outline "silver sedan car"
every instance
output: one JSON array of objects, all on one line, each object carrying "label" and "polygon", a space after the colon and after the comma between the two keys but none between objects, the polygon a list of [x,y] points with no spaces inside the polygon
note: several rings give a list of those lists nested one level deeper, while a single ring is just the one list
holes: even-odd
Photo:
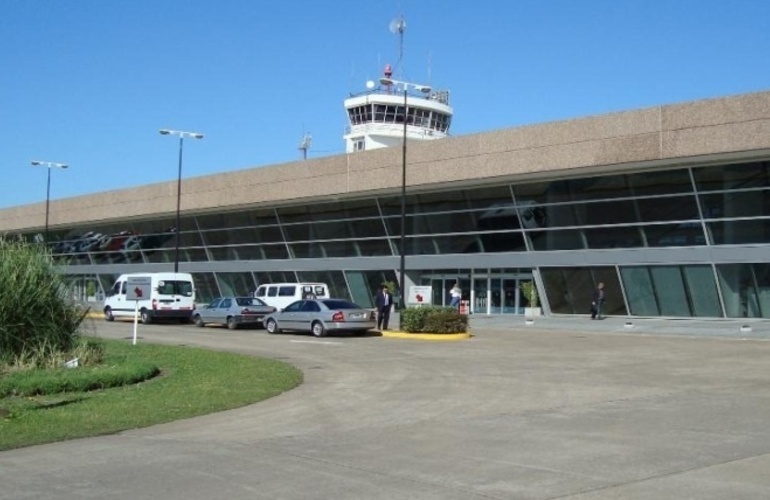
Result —
[{"label": "silver sedan car", "polygon": [[197,327],[202,327],[208,324],[218,324],[225,325],[230,329],[235,329],[242,325],[257,326],[263,325],[263,320],[266,315],[276,311],[276,308],[268,305],[258,298],[248,297],[235,297],[231,296],[217,298],[205,306],[193,312],[193,321]]},{"label": "silver sedan car", "polygon": [[346,332],[363,333],[376,327],[376,318],[373,310],[364,308],[345,299],[306,299],[293,302],[280,311],[267,315],[264,319],[264,324],[267,332],[272,334],[279,333],[284,330],[302,332],[309,332],[318,337],[324,336],[331,332]]}]

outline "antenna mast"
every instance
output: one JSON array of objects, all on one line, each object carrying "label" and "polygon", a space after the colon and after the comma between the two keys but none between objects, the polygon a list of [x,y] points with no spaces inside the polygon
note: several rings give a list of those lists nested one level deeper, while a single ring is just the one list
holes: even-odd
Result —
[{"label": "antenna mast", "polygon": [[303,160],[306,160],[308,151],[312,143],[312,137],[310,133],[305,133],[301,141],[298,149],[303,152]]},{"label": "antenna mast", "polygon": [[404,32],[406,28],[406,23],[402,14],[401,16],[397,18],[392,20],[389,25],[389,28],[392,33],[397,33],[399,36],[399,55],[398,60],[396,66],[396,70],[399,71],[399,76],[403,76],[401,74],[402,72],[401,67],[403,56],[403,46]]}]

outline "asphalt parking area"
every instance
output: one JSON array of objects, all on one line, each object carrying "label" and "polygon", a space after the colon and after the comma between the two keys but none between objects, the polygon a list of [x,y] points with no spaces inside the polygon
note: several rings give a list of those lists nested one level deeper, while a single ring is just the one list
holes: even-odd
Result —
[{"label": "asphalt parking area", "polygon": [[[461,342],[418,342],[374,336],[315,338],[309,335],[269,335],[261,330],[232,331],[177,325],[139,325],[139,341],[204,347],[278,358],[299,366],[305,374],[305,384],[287,393],[249,407],[119,434],[0,453],[4,493],[11,498],[285,498],[386,499],[401,498],[458,499],[761,498],[770,497],[770,437],[765,419],[770,409],[770,341],[713,336],[633,334],[609,331],[557,330],[552,322],[546,330],[540,324],[474,327],[472,339]],[[122,339],[129,337],[133,324],[96,323],[96,335]]]}]

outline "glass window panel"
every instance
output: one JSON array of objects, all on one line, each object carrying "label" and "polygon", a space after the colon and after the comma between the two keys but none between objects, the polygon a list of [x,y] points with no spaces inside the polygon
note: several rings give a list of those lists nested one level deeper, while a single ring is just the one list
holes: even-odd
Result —
[{"label": "glass window panel", "polygon": [[[264,256],[263,258],[271,260],[282,259],[289,259],[289,254],[286,245],[282,244],[272,244],[270,245],[261,245],[260,250]],[[239,249],[239,254],[241,251]]]},{"label": "glass window panel", "polygon": [[287,240],[292,241],[302,241],[324,239],[332,239],[378,237],[385,237],[385,230],[380,218],[376,219],[368,219],[339,221],[323,223],[313,223],[285,225],[284,230]]},{"label": "glass window panel", "polygon": [[215,213],[196,216],[201,229],[217,229],[276,225],[278,222],[272,209],[260,209],[256,210],[252,210],[223,213]]},{"label": "glass window panel", "polygon": [[295,258],[334,257],[377,256],[392,255],[392,252],[388,244],[387,239],[366,240],[347,240],[327,241],[305,242],[291,244],[291,248]]},{"label": "glass window panel", "polygon": [[[406,199],[407,205],[406,214],[454,211],[458,211],[470,209],[489,209],[497,205],[509,205],[513,202],[508,185],[455,191],[428,193],[422,193],[414,195],[407,195]],[[394,196],[380,199],[380,203],[384,215],[401,215],[401,196]]]},{"label": "glass window panel", "polygon": [[573,201],[594,200],[612,198],[625,197],[631,194],[628,188],[627,180],[625,175],[612,175],[608,176],[576,179],[572,179],[564,181],[556,181],[566,183],[568,187],[564,190],[569,193],[569,201]]},{"label": "glass window panel", "polygon": [[770,318],[770,264],[765,263],[725,264],[716,266],[719,279],[719,284],[725,306],[726,316],[742,318]]},{"label": "glass window panel", "polygon": [[515,185],[513,188],[515,197],[518,202],[530,201],[536,204],[554,203],[591,200],[629,196],[630,194],[625,176],[621,175],[563,180],[550,182]]},{"label": "glass window panel", "polygon": [[755,220],[742,220],[710,222],[707,224],[710,233],[713,239],[713,243],[717,245],[728,244],[739,244],[770,243],[770,219],[759,219]]},{"label": "glass window panel", "polygon": [[751,191],[739,191],[705,194],[700,195],[700,199],[705,218],[757,217],[764,216],[770,216],[770,190],[755,190]]},{"label": "glass window panel", "polygon": [[758,312],[758,316],[764,318],[770,318],[770,263],[755,263],[751,265],[754,275],[756,301]]},{"label": "glass window panel", "polygon": [[547,231],[527,231],[525,234],[529,237],[531,246],[534,251],[566,250],[586,249],[586,243],[581,230],[562,230],[556,231],[551,230]]},{"label": "glass window panel", "polygon": [[345,277],[342,271],[299,271],[296,278],[301,282],[308,282],[313,283],[318,282],[327,284],[329,288],[330,297],[348,300],[351,299],[345,279]]},{"label": "glass window panel", "polygon": [[720,190],[743,189],[755,187],[770,187],[770,162],[764,161],[760,162],[713,166],[711,167],[695,168],[692,170],[698,189],[702,191],[711,190]]},{"label": "glass window panel", "polygon": [[637,196],[659,195],[670,194],[693,191],[693,186],[687,169],[679,169],[677,170],[672,170],[640,173],[628,175],[628,181],[631,188],[630,194]]},{"label": "glass window panel", "polygon": [[558,314],[590,314],[591,299],[594,287],[590,270],[586,268],[541,268],[540,270],[549,304],[552,312]]},{"label": "glass window panel", "polygon": [[[478,230],[480,225],[485,224],[483,220],[479,219],[480,212],[458,212],[456,213],[450,213],[423,215],[408,215],[406,218],[406,234],[427,234],[444,233],[469,232]],[[391,216],[384,219],[388,232],[392,236],[396,236],[400,235],[400,216]]]},{"label": "glass window panel", "polygon": [[277,242],[283,242],[283,237],[278,226],[263,226],[258,228],[235,228],[220,230],[211,230],[202,233],[203,237],[207,244],[212,245],[245,244]]},{"label": "glass window panel", "polygon": [[575,212],[579,225],[603,225],[637,223],[641,221],[638,211],[633,200],[615,200],[617,201],[573,204],[572,207]]},{"label": "glass window panel", "polygon": [[298,280],[295,272],[291,271],[274,271],[270,272],[254,272],[258,287],[260,284],[281,283],[287,283],[298,282]]},{"label": "glass window panel", "polygon": [[308,204],[286,207],[282,207],[278,209],[278,216],[282,223],[286,224],[302,222],[314,222],[339,220],[356,218],[375,217],[379,217],[379,212],[374,198],[369,199],[353,200]]},{"label": "glass window panel", "polygon": [[706,240],[701,223],[697,222],[692,223],[670,224],[662,224],[645,226],[638,228],[644,232],[646,245],[650,247],[694,246],[706,245]]},{"label": "glass window panel", "polygon": [[610,228],[588,228],[583,230],[588,247],[597,249],[604,248],[627,248],[640,247],[644,246],[640,230],[638,226],[619,226]]},{"label": "glass window panel", "polygon": [[681,272],[678,266],[653,266],[650,270],[661,314],[662,316],[683,317],[687,317],[691,316],[688,304],[687,297]]},{"label": "glass window panel", "polygon": [[622,267],[620,271],[629,308],[631,315],[640,316],[658,316],[660,315],[650,273],[648,267]]},{"label": "glass window panel", "polygon": [[219,288],[222,292],[223,295],[246,296],[254,295],[252,294],[256,289],[255,282],[250,272],[243,272],[241,273],[216,273],[215,275]]},{"label": "glass window panel", "polygon": [[[208,261],[208,255],[204,248],[199,247],[197,248],[186,248],[180,250],[180,261],[199,262]],[[167,254],[172,255],[174,251],[168,251]],[[173,263],[173,257],[172,260]]]},{"label": "glass window panel", "polygon": [[374,302],[373,298],[378,285],[370,286],[366,279],[365,273],[361,271],[349,271],[345,273],[347,280],[349,290],[352,297],[352,301],[363,307],[370,308],[374,308]]},{"label": "glass window panel", "polygon": [[692,310],[692,316],[699,317],[723,317],[722,313],[713,272],[711,266],[699,265],[689,265],[687,266],[682,266],[686,287]]},{"label": "glass window panel", "polygon": [[216,280],[213,273],[193,273],[193,279],[195,287],[196,297],[196,303],[201,304],[201,303],[205,304],[210,302],[215,298],[221,296]]},{"label": "glass window panel", "polygon": [[[202,246],[203,244],[200,234],[197,230],[193,231],[185,232],[180,233],[180,246],[184,247],[191,246]],[[147,245],[151,245],[151,248],[171,247],[175,247],[176,235],[171,233],[170,238],[166,238],[168,234],[163,235],[157,235],[161,239],[158,241],[153,241],[148,244],[148,237],[143,238],[142,245],[144,249]]]},{"label": "glass window panel", "polygon": [[[207,247],[212,260],[217,261],[244,260],[252,260],[241,257],[240,250],[243,250],[248,247],[217,246],[219,247]],[[245,256],[248,252],[243,252]]]},{"label": "glass window panel", "polygon": [[624,316],[628,314],[621,290],[619,279],[617,271],[614,267],[604,266],[589,268],[593,279],[593,285],[589,291],[587,305],[589,309],[594,288],[600,283],[604,283],[604,291],[605,301],[602,312],[603,315],[622,315]]},{"label": "glass window panel", "polygon": [[677,220],[699,219],[698,210],[695,196],[677,196],[670,197],[639,199],[636,201],[642,220],[646,222],[659,222]]},{"label": "glass window panel", "polygon": [[394,254],[387,239],[368,239],[366,240],[358,240],[354,242],[356,248],[358,253],[355,255],[366,256],[389,256]]}]

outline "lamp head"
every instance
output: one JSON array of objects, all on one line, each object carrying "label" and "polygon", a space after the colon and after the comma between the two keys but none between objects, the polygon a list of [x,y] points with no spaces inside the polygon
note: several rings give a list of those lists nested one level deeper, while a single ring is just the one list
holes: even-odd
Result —
[{"label": "lamp head", "polygon": [[379,80],[381,84],[386,85],[393,85],[395,84],[394,80],[393,80],[389,78],[383,77]]},{"label": "lamp head", "polygon": [[171,133],[170,130],[166,129],[162,129],[158,132],[162,135],[169,135]]},{"label": "lamp head", "polygon": [[195,139],[202,139],[204,136],[205,135],[200,133],[197,133],[193,134],[193,136]]},{"label": "lamp head", "polygon": [[31,165],[36,166],[38,166],[42,164],[40,161],[31,161]]},{"label": "lamp head", "polygon": [[62,169],[66,169],[69,168],[69,165],[65,164],[64,164],[60,165],[61,170]]}]

